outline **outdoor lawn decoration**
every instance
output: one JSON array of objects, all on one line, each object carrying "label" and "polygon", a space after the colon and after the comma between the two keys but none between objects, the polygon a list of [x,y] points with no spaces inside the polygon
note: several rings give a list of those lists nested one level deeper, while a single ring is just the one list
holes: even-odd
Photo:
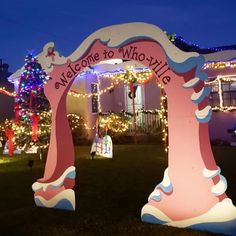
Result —
[{"label": "outdoor lawn decoration", "polygon": [[220,173],[220,168],[216,165],[209,140],[208,125],[212,112],[211,108],[208,104],[209,89],[204,86],[204,81],[208,76],[200,70],[205,60],[196,52],[184,52],[175,47],[168,39],[165,33],[153,25],[142,23],[130,23],[103,28],[90,35],[69,57],[60,56],[58,52],[54,50],[54,43],[47,43],[38,58],[44,69],[49,75],[50,79],[44,87],[45,93],[50,103],[52,111],[52,125],[50,143],[44,176],[33,184],[35,202],[39,206],[75,210],[75,195],[72,189],[75,184],[74,152],[72,139],[66,115],[66,96],[76,76],[88,67],[108,59],[121,59],[138,61],[153,71],[158,81],[164,89],[168,99],[168,132],[169,138],[168,167],[165,171],[163,181],[155,187],[141,213],[141,217],[144,222],[155,223],[181,227],[188,227],[229,234],[236,232],[236,209],[226,194],[227,183],[225,178]]},{"label": "outdoor lawn decoration", "polygon": [[105,135],[103,136],[101,135],[99,125],[99,120],[97,120],[96,123],[96,130],[94,139],[92,145],[90,153],[91,153],[92,159],[93,159],[95,155],[108,158],[112,158],[113,156],[113,146],[111,137],[107,134],[108,130],[108,125],[106,125],[105,130]]},{"label": "outdoor lawn decoration", "polygon": [[[6,141],[4,146],[3,153],[5,155],[12,156],[14,154],[21,154],[21,150],[16,150],[18,149],[13,150],[13,146],[11,147],[9,147],[9,141]],[[0,144],[0,148],[1,146],[3,144]]]},{"label": "outdoor lawn decoration", "polygon": [[36,57],[32,51],[25,57],[25,64],[22,70],[19,87],[18,89],[18,93],[16,97],[16,102],[15,106],[16,118],[20,118],[23,120],[32,121],[32,129],[35,129],[35,127],[38,122],[38,117],[37,113],[44,111],[49,111],[50,109],[48,101],[44,94],[44,85],[49,78],[42,68]]},{"label": "outdoor lawn decoration", "polygon": [[108,158],[112,158],[113,156],[113,149],[112,140],[110,136],[106,134],[104,137],[99,137],[97,133],[96,134],[94,140],[92,144],[91,150],[90,154],[91,153],[92,158],[94,158],[94,154],[95,155]]},{"label": "outdoor lawn decoration", "polygon": [[48,80],[49,78],[41,66],[33,52],[32,51],[27,54],[25,58],[25,63],[21,71],[19,85],[18,90],[16,95],[15,93],[15,122],[11,126],[15,133],[13,142],[18,150],[23,150],[27,153],[36,153],[38,149],[41,154],[41,150],[47,148],[49,142],[49,138],[51,118],[49,102],[44,94],[44,85]]},{"label": "outdoor lawn decoration", "polygon": [[6,143],[7,144],[4,149],[8,149],[8,155],[11,156],[13,155],[14,148],[13,139],[14,135],[14,131],[8,128],[7,128],[5,132],[6,134],[6,136],[8,140]]}]

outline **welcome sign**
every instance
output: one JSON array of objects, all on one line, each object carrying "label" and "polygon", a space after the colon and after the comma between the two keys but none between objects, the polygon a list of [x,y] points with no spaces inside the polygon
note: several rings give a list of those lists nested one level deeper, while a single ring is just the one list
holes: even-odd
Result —
[{"label": "welcome sign", "polygon": [[[55,82],[55,88],[60,90],[60,87],[66,87],[69,82],[81,72],[88,67],[98,63],[101,61],[113,59],[121,58],[125,60],[130,60],[139,62],[145,65],[151,69],[161,81],[165,84],[169,83],[171,79],[167,72],[170,70],[169,66],[164,57],[161,59],[153,57],[155,53],[150,53],[146,50],[152,44],[154,45],[150,47],[158,46],[155,42],[147,41],[142,41],[136,42],[120,48],[107,50],[105,46],[99,45],[99,41],[96,41],[91,47],[88,53],[82,58],[74,63],[69,63],[59,77],[59,81]],[[94,51],[94,53],[90,53]]]}]

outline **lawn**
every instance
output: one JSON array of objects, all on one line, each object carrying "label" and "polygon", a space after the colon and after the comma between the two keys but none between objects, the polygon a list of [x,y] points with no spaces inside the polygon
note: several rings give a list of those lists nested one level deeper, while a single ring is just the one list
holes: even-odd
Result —
[{"label": "lawn", "polygon": [[[119,145],[114,147],[114,159],[99,159],[91,160],[89,155],[90,147],[86,146],[76,147],[76,158],[77,176],[75,189],[77,200],[77,210],[74,212],[69,212],[35,207],[33,199],[33,193],[30,187],[34,181],[43,176],[44,161],[40,161],[37,155],[18,156],[11,158],[11,162],[8,157],[0,157],[0,235],[94,235],[187,235],[211,235],[210,233],[169,227],[165,226],[142,223],[140,219],[140,211],[156,184],[162,180],[163,172],[167,165],[167,161],[161,145]],[[214,151],[217,162],[228,181],[228,195],[236,203],[236,148],[230,147],[215,147]],[[27,164],[28,160],[34,158],[34,166],[32,172]]]}]

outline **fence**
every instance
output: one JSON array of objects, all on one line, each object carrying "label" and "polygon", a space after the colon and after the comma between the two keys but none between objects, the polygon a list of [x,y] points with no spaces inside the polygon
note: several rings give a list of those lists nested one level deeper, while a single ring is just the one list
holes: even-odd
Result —
[{"label": "fence", "polygon": [[[159,134],[161,131],[161,123],[160,112],[155,110],[152,113],[152,111],[150,112],[138,111],[136,117],[136,128],[138,133],[155,134]],[[133,116],[130,120],[129,131],[131,134],[134,130],[134,127]]]}]

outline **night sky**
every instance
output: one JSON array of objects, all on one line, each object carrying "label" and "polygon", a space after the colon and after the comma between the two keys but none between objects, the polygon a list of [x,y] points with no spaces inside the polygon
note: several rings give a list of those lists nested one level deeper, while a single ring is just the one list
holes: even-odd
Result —
[{"label": "night sky", "polygon": [[236,44],[236,1],[232,0],[226,0],[222,1],[216,0],[181,1],[169,0],[121,0],[111,1],[103,0],[99,1],[85,0],[42,0],[38,1],[28,0],[5,0],[0,2],[0,20],[1,24],[0,33],[0,58],[10,65],[10,71],[13,72],[23,65],[25,56],[30,49],[34,49],[36,54],[42,51],[43,46],[50,41],[54,41],[57,50],[66,56],[72,53],[80,44],[85,38],[98,29],[107,26],[114,24],[133,22],[145,22],[154,24],[167,31],[181,36],[189,42],[195,43],[203,47],[210,47]]}]

